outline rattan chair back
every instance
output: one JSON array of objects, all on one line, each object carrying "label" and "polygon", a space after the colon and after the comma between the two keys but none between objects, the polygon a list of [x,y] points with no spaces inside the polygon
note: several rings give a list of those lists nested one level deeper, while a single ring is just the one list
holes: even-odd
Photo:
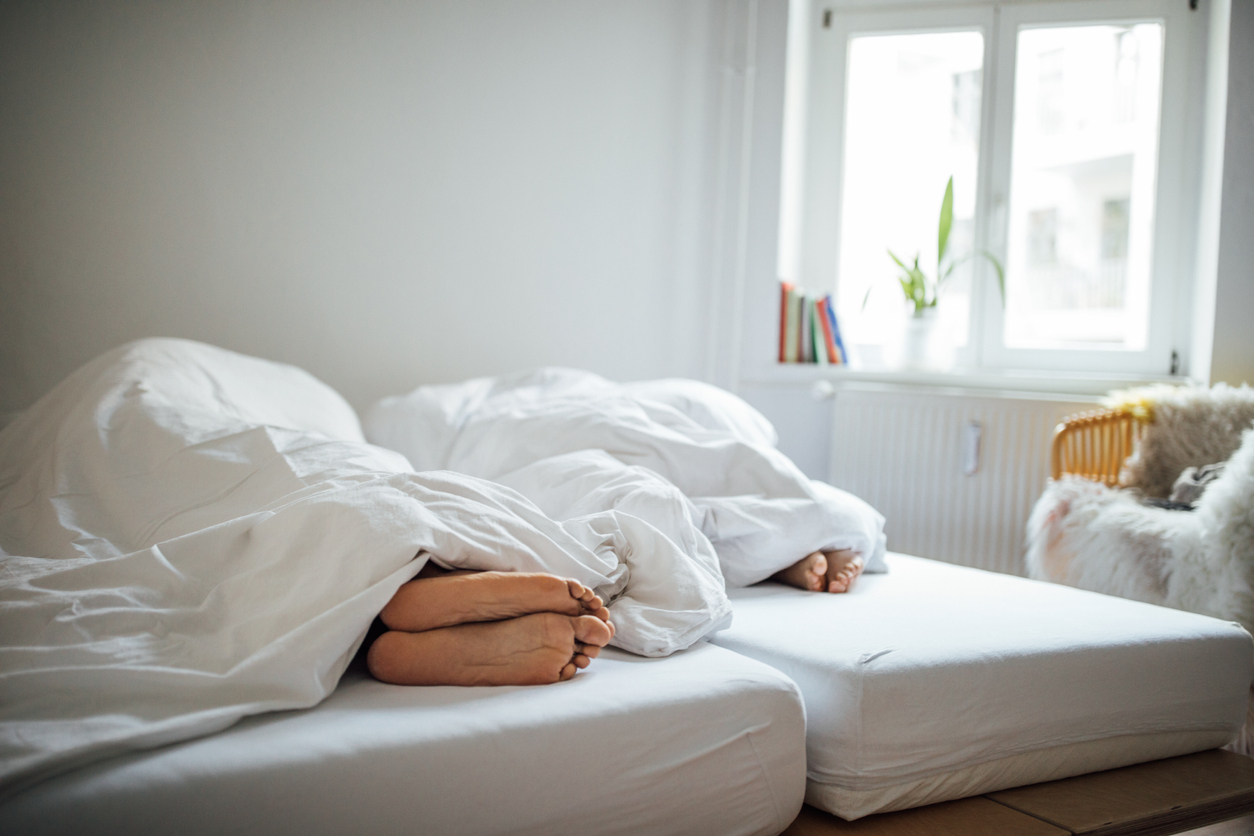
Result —
[{"label": "rattan chair back", "polygon": [[1134,446],[1144,430],[1147,422],[1125,410],[1104,409],[1070,416],[1056,427],[1052,445],[1051,458],[1052,478],[1057,479],[1066,474],[1076,475],[1114,487],[1118,485],[1120,471],[1125,460],[1132,454]]}]

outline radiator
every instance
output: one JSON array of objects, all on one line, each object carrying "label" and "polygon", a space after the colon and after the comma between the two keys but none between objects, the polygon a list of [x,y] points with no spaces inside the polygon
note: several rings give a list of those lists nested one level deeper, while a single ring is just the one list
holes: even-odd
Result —
[{"label": "radiator", "polygon": [[1055,425],[1069,414],[1093,408],[1093,402],[1037,396],[940,394],[891,391],[851,391],[846,388],[835,395],[830,472],[831,483],[865,499],[885,515],[888,549],[1010,574],[1024,574],[1024,537],[1026,521],[1049,476],[1049,447]]}]

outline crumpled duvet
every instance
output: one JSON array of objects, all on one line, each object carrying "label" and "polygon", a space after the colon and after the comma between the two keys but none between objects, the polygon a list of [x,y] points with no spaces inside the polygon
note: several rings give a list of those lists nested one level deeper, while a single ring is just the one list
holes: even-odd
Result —
[{"label": "crumpled duvet", "polygon": [[[333,390],[298,369],[183,340],[159,339],[126,345],[88,363],[0,432],[0,795],[85,762],[221,730],[251,713],[312,706],[330,694],[382,605],[431,558],[444,567],[548,572],[576,579],[610,599],[618,646],[646,655],[663,655],[688,646],[730,619],[723,578],[738,584],[765,577],[815,547],[840,544],[882,551],[881,518],[863,504],[858,531],[837,532],[859,514],[817,521],[843,495],[804,479],[775,451],[771,426],[731,395],[687,383],[639,384],[626,395],[601,379],[568,372],[423,390],[375,410],[409,433],[386,448],[365,442],[356,414]],[[456,420],[431,423],[432,403]]]},{"label": "crumpled duvet", "polygon": [[550,368],[521,374],[418,389],[407,395],[383,399],[368,412],[364,424],[369,440],[405,454],[418,470],[447,469],[512,486],[555,520],[609,508],[636,515],[660,534],[654,545],[711,567],[717,561],[727,585],[739,587],[758,583],[813,551],[849,548],[865,555],[868,571],[883,571],[883,517],[859,498],[807,477],[775,447],[776,436],[769,422],[741,400],[718,388],[685,379],[616,384],[584,371]]}]

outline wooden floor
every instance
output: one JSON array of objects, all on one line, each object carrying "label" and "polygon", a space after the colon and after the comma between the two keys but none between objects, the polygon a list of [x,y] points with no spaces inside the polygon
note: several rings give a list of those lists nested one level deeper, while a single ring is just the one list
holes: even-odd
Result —
[{"label": "wooden floor", "polygon": [[966,836],[1162,836],[1187,833],[1193,836],[1254,836],[1254,787],[1254,760],[1219,749],[1206,752],[1055,781],[904,811],[875,815],[851,823],[807,806],[785,832],[785,836],[923,836],[927,834],[962,834]]}]

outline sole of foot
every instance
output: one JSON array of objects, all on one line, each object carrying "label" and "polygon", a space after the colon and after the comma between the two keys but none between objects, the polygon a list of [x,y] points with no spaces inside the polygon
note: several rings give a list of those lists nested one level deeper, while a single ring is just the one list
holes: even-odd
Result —
[{"label": "sole of foot", "polygon": [[609,623],[609,613],[598,595],[575,580],[539,573],[473,572],[419,578],[403,585],[379,615],[389,629],[410,632],[418,632],[472,622],[498,621],[530,614],[548,612],[571,616],[589,615]]},{"label": "sole of foot", "polygon": [[579,669],[586,668],[613,636],[609,624],[592,615],[570,616],[553,613],[538,613],[496,622],[464,624],[416,633],[392,631],[379,637],[368,651],[367,664],[372,674],[383,682],[402,685],[452,685],[461,686],[549,684],[573,678]]}]

